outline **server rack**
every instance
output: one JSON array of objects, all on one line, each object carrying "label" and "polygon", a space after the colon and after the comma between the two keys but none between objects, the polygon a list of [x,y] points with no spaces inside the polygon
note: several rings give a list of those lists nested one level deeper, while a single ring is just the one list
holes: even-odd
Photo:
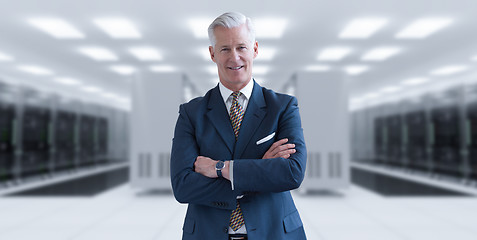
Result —
[{"label": "server rack", "polygon": [[392,165],[402,165],[402,142],[403,137],[402,133],[403,126],[401,116],[402,115],[397,114],[389,116],[384,120],[387,126],[389,137],[387,144],[387,155],[388,163]]},{"label": "server rack", "polygon": [[466,146],[468,154],[469,177],[474,178],[472,179],[477,179],[477,102],[469,105],[467,109],[467,118],[466,125],[467,123],[466,141],[467,145]]},{"label": "server rack", "polygon": [[16,122],[14,105],[0,102],[0,181],[4,181],[12,179],[14,175],[13,171],[15,155],[14,134],[14,127]]},{"label": "server rack", "polygon": [[75,130],[77,123],[77,117],[75,113],[67,111],[59,110],[56,115],[55,124],[55,129],[54,131],[55,139],[54,143],[55,147],[55,155],[54,159],[55,170],[61,170],[74,168],[76,164],[75,163],[76,156],[75,155],[76,147],[75,134]]},{"label": "server rack", "polygon": [[50,148],[51,146],[49,141],[51,113],[49,109],[31,106],[26,106],[23,111],[22,134],[22,148],[21,175],[26,176],[38,174],[43,174],[48,172],[51,164],[50,161]]},{"label": "server rack", "polygon": [[96,118],[90,115],[82,114],[79,121],[79,147],[80,151],[79,153],[80,165],[90,165],[95,163],[95,122]]},{"label": "server rack", "polygon": [[437,108],[431,110],[431,125],[432,127],[431,142],[433,166],[433,170],[435,173],[446,174],[457,176],[461,175],[460,167],[462,166],[462,159],[459,151],[460,149],[460,128],[459,124],[460,120],[459,117],[458,106],[452,105],[454,106],[448,106]]},{"label": "server rack", "polygon": [[96,122],[95,143],[96,151],[95,149],[96,161],[99,163],[104,163],[108,161],[107,155],[108,149],[108,122],[106,118],[102,117],[99,117]]},{"label": "server rack", "polygon": [[405,115],[405,119],[407,128],[407,134],[408,138],[407,145],[407,152],[408,166],[411,168],[421,170],[428,170],[428,158],[426,149],[427,149],[427,139],[428,134],[427,130],[428,128],[426,124],[426,114],[424,110],[418,110],[416,111],[410,112]]},{"label": "server rack", "polygon": [[386,161],[387,155],[387,127],[385,123],[385,118],[383,117],[377,117],[374,121],[374,137],[375,151],[376,161],[379,163],[383,163]]}]

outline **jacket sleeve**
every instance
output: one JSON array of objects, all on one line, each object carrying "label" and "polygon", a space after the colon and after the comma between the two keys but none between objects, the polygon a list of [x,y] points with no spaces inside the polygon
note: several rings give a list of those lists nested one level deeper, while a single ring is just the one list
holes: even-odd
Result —
[{"label": "jacket sleeve", "polygon": [[288,138],[288,142],[295,144],[296,152],[287,159],[283,158],[263,159],[241,159],[234,162],[233,172],[234,178],[234,187],[236,191],[267,192],[279,192],[286,191],[298,188],[303,181],[305,172],[307,155],[300,115],[298,105],[296,98],[292,97],[283,113],[279,118],[277,133],[277,139]]},{"label": "jacket sleeve", "polygon": [[232,190],[230,181],[222,178],[208,178],[194,171],[194,164],[199,152],[199,148],[196,140],[194,128],[187,113],[186,106],[184,104],[180,106],[178,119],[176,124],[172,146],[171,159],[171,181],[174,195],[177,201],[181,203],[189,203],[200,204],[223,209],[235,209],[236,205],[236,194]]}]

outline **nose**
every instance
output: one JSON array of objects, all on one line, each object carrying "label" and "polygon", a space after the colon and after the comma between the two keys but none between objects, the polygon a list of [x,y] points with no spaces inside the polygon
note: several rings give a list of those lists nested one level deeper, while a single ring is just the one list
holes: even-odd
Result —
[{"label": "nose", "polygon": [[233,50],[232,53],[232,58],[235,60],[239,60],[240,58],[239,52],[237,50]]}]

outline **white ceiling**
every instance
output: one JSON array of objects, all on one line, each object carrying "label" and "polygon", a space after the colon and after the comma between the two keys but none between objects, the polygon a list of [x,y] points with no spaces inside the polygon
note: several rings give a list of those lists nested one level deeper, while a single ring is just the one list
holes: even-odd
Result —
[{"label": "white ceiling", "polygon": [[[277,48],[277,52],[272,60],[254,63],[268,66],[271,70],[265,75],[255,76],[259,80],[264,80],[263,85],[280,90],[281,86],[297,71],[302,71],[306,66],[316,64],[328,64],[333,71],[341,71],[346,65],[367,64],[371,70],[351,77],[351,96],[357,96],[411,77],[428,77],[431,70],[447,65],[456,64],[469,65],[469,71],[477,71],[477,61],[470,61],[471,57],[477,55],[477,0],[339,0],[289,1],[271,0],[259,1],[251,0],[231,1],[217,0],[205,1],[119,0],[97,0],[67,1],[63,0],[25,1],[0,0],[0,51],[14,57],[12,61],[0,62],[0,76],[73,92],[78,91],[78,87],[64,86],[50,80],[55,77],[70,77],[120,96],[129,97],[131,76],[123,76],[109,70],[110,66],[116,64],[132,65],[141,71],[149,71],[149,66],[157,64],[172,65],[185,74],[202,92],[214,85],[211,81],[215,76],[206,70],[214,63],[203,58],[198,49],[208,49],[208,39],[196,39],[188,24],[190,19],[215,17],[226,11],[239,11],[252,18],[272,17],[283,18],[288,21],[283,37],[279,39],[257,39],[260,46]],[[395,34],[413,21],[423,17],[447,17],[455,19],[450,26],[423,40],[395,39]],[[33,27],[26,20],[35,17],[56,17],[66,20],[85,34],[85,39],[67,40],[58,40]],[[93,24],[93,19],[99,17],[124,17],[135,23],[142,35],[141,39],[114,40]],[[380,17],[388,19],[388,24],[368,39],[341,39],[337,36],[351,20],[362,17]],[[78,53],[77,48],[90,45],[106,47],[118,55],[119,62],[98,62]],[[394,46],[402,48],[402,52],[385,61],[368,63],[359,60],[363,54],[372,48],[382,46]],[[330,46],[347,46],[354,49],[351,55],[338,62],[322,63],[317,60],[318,52]],[[126,51],[130,46],[155,46],[164,57],[160,62],[141,62]],[[26,64],[40,65],[54,71],[54,76],[36,76],[20,71],[17,67]]]}]

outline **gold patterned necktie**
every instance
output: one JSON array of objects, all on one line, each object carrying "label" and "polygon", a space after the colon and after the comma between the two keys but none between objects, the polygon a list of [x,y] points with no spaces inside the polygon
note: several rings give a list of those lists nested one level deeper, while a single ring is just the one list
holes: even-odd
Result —
[{"label": "gold patterned necktie", "polygon": [[[233,97],[232,104],[230,108],[230,117],[235,136],[236,140],[237,140],[244,113],[242,106],[239,104],[238,99],[241,94],[241,92],[237,91],[231,94]],[[237,200],[237,206],[235,210],[233,210],[230,218],[230,222],[229,226],[234,230],[232,231],[237,231],[238,229],[244,225],[244,221],[242,212],[240,206],[239,202]]]}]

